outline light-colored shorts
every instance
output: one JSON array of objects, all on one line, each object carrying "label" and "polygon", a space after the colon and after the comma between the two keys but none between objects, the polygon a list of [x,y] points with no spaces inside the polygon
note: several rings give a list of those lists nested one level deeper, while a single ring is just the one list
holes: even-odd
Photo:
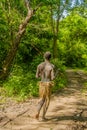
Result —
[{"label": "light-colored shorts", "polygon": [[39,89],[39,96],[42,98],[44,98],[48,96],[49,98],[51,96],[51,92],[53,85],[54,87],[54,82],[52,81],[48,82],[44,82],[40,81],[39,83],[38,81]]}]

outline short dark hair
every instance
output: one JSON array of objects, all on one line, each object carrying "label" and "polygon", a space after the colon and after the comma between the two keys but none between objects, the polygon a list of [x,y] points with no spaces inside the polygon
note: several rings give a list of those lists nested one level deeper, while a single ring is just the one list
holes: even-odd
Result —
[{"label": "short dark hair", "polygon": [[48,50],[44,55],[44,58],[48,60],[51,58],[51,54]]}]

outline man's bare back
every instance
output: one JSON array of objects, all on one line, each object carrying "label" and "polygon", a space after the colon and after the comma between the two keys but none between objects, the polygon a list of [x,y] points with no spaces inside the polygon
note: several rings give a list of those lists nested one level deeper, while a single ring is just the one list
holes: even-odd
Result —
[{"label": "man's bare back", "polygon": [[54,65],[49,62],[50,61],[45,60],[45,62],[42,62],[42,63],[38,65],[37,70],[36,77],[39,78],[40,76],[41,80],[41,81],[45,82],[52,81],[54,78]]}]

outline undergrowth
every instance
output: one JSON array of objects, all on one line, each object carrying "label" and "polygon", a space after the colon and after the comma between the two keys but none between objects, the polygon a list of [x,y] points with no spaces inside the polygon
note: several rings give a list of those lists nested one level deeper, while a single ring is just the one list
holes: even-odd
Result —
[{"label": "undergrowth", "polygon": [[[17,101],[22,101],[27,99],[28,98],[33,97],[37,97],[39,93],[38,92],[39,88],[37,84],[39,80],[35,78],[35,72],[37,71],[30,71],[32,70],[25,68],[27,67],[23,68],[23,67],[18,65],[14,65],[14,67],[8,78],[3,84],[4,95],[9,97],[13,97],[16,98]],[[55,66],[56,70],[58,69],[58,74],[55,79],[54,82],[55,82],[55,86],[53,88],[53,93],[54,93],[58,90],[64,87],[65,87],[67,79],[66,81],[66,79],[65,72],[64,74],[65,69],[63,65],[62,67],[62,62],[58,62],[58,60],[54,60],[56,61],[52,61]]]}]

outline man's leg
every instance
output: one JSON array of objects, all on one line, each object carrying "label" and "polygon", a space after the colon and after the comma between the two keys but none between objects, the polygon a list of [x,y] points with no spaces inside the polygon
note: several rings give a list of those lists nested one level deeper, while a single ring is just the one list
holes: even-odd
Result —
[{"label": "man's leg", "polygon": [[42,119],[45,119],[45,116],[49,106],[50,100],[50,96],[47,96],[45,100],[45,102],[43,108],[43,112]]},{"label": "man's leg", "polygon": [[35,118],[37,118],[38,120],[40,112],[40,111],[45,101],[45,99],[43,97],[39,102],[37,108],[37,115],[36,113]]},{"label": "man's leg", "polygon": [[51,91],[50,84],[47,84],[46,89],[45,87],[46,92],[45,90],[46,94],[45,102],[43,108],[43,113],[42,118],[45,119],[45,116],[49,106],[51,94]]},{"label": "man's leg", "polygon": [[38,119],[39,117],[40,111],[45,101],[45,95],[44,97],[45,93],[45,87],[42,85],[44,85],[43,82],[39,82],[38,86],[39,84],[39,93],[40,99],[38,103],[36,116],[34,117]]}]

